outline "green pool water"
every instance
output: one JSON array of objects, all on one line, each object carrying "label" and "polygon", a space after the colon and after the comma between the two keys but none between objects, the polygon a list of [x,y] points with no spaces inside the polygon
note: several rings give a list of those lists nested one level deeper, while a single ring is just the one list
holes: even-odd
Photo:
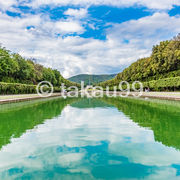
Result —
[{"label": "green pool water", "polygon": [[162,180],[180,180],[180,103],[170,101],[150,100],[127,98],[80,99],[68,99],[54,98],[47,100],[39,100],[12,104],[0,105],[0,179],[4,180],[13,179],[58,179],[77,180],[100,179],[115,180],[122,179],[135,180],[133,179]]}]

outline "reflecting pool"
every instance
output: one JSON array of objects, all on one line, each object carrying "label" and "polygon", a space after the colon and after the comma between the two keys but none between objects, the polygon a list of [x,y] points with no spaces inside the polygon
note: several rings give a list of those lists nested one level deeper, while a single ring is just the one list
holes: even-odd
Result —
[{"label": "reflecting pool", "polygon": [[115,180],[120,179],[144,179],[151,180],[164,179],[176,180],[180,179],[180,103],[176,102],[155,100],[150,100],[127,98],[80,99],[70,99],[54,98],[46,100],[38,100],[27,102],[3,105],[0,105],[0,179],[69,179],[78,180],[99,179]]}]

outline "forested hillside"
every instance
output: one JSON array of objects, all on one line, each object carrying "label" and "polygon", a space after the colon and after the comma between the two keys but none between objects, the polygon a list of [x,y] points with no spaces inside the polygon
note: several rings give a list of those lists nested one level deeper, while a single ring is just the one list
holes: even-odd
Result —
[{"label": "forested hillside", "polygon": [[95,75],[83,74],[79,74],[79,75],[71,77],[70,79],[69,77],[69,80],[77,83],[81,83],[81,81],[84,81],[85,83],[85,85],[91,84],[90,85],[97,83],[103,82],[104,81],[109,80],[115,77],[116,75],[117,74],[113,74],[107,75],[109,74],[103,75]]},{"label": "forested hillside", "polygon": [[47,68],[28,59],[23,58],[23,57],[18,54],[14,54],[4,48],[0,47],[0,82],[13,83],[31,84],[35,85],[44,80],[51,82],[54,86],[60,86],[62,82],[66,84],[67,85],[73,85],[74,83],[67,80],[63,78],[59,71],[49,68]]},{"label": "forested hillside", "polygon": [[154,82],[157,80],[166,78],[165,82],[166,81],[174,81],[174,83],[177,83],[177,78],[176,79],[176,81],[172,80],[174,76],[175,77],[180,77],[180,34],[170,40],[160,42],[160,44],[153,47],[151,56],[146,58],[143,58],[138,60],[132,64],[122,72],[117,75],[114,79],[100,83],[100,85],[105,86],[111,86],[116,85],[121,81],[126,81],[131,82],[135,81],[150,82]]}]

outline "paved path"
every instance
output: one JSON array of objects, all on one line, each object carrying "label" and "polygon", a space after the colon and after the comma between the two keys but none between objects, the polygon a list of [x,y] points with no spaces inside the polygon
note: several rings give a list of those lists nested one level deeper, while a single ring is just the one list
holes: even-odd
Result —
[{"label": "paved path", "polygon": [[[2,104],[14,102],[26,101],[36,99],[40,99],[44,97],[42,97],[37,94],[24,94],[22,95],[1,95],[0,98],[0,104]],[[60,96],[60,93],[54,93],[49,97],[55,97]],[[46,98],[48,98],[47,96]]]},{"label": "paved path", "polygon": [[[41,97],[37,94],[24,94],[22,95],[1,95],[0,98],[0,104],[15,102],[26,101],[34,99],[39,99],[43,98]],[[155,98],[169,100],[175,100],[180,101],[180,92],[143,92],[142,97]],[[55,93],[50,96],[50,97],[54,97],[61,96],[60,93]],[[131,91],[130,96],[133,96],[134,92],[132,92]],[[121,94],[125,94],[120,92],[119,92],[116,94],[120,95]],[[112,91],[111,93],[113,93]]]},{"label": "paved path", "polygon": [[180,100],[180,92],[143,92],[143,96],[145,96],[154,97],[152,96],[159,98],[157,97],[168,99],[168,98],[172,98],[175,99]]},{"label": "paved path", "polygon": [[[155,98],[167,100],[175,100],[180,101],[180,92],[143,92],[141,97]],[[139,95],[137,94],[139,93],[132,92],[128,95],[133,96],[133,94]],[[123,93],[119,92],[119,94],[125,94]]]}]

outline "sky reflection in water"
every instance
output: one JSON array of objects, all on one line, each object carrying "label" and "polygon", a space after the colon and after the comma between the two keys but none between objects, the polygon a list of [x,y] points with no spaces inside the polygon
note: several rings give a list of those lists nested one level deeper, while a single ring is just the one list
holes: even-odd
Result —
[{"label": "sky reflection in water", "polygon": [[[108,104],[104,101],[87,99],[81,101],[75,102],[69,105],[64,104],[65,108],[61,111],[51,116],[37,103],[35,112],[31,112],[31,107],[27,107],[26,111],[23,109],[14,110],[8,114],[12,119],[11,113],[15,114],[14,118],[19,120],[26,119],[27,113],[37,113],[33,121],[44,113],[46,121],[38,123],[33,129],[26,127],[26,133],[22,133],[21,137],[12,138],[10,143],[3,146],[0,152],[0,179],[79,179],[150,179],[180,179],[180,153],[177,148],[165,146],[160,142],[155,141],[154,132],[150,128],[145,128],[132,120],[127,114]],[[160,111],[154,111],[154,116],[161,117]],[[58,112],[59,101],[54,103]],[[1,115],[0,122],[5,115],[7,112]],[[53,106],[45,103],[44,106],[48,107]],[[17,124],[20,130],[23,124]],[[148,118],[148,114],[144,115],[144,119]]]}]

